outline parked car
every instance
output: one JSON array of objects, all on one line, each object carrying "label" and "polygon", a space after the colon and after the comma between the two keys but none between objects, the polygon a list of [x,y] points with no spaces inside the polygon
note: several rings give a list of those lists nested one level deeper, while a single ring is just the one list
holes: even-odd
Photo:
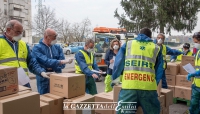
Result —
[{"label": "parked car", "polygon": [[79,50],[83,48],[83,46],[82,46],[68,45],[70,46],[67,47],[71,50],[71,54],[77,53]]},{"label": "parked car", "polygon": [[67,55],[70,55],[71,53],[71,49],[68,47],[64,47],[63,49],[63,53]]}]

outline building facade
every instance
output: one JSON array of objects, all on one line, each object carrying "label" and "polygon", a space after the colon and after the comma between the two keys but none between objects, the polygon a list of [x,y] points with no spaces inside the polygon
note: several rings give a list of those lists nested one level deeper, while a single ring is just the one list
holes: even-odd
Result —
[{"label": "building facade", "polygon": [[23,25],[24,29],[23,36],[22,40],[28,43],[31,43],[32,45],[32,31],[30,23],[31,23],[31,0],[0,0],[0,7],[1,11],[5,12],[4,13],[4,16],[6,16],[10,19],[8,20],[14,19],[20,21]]}]

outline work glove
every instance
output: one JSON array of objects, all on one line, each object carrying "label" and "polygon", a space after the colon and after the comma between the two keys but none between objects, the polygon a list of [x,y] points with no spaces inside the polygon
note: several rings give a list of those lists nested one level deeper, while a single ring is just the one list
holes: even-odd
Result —
[{"label": "work glove", "polygon": [[70,59],[61,60],[61,64],[71,64],[73,61],[74,60],[70,58]]},{"label": "work glove", "polygon": [[171,62],[175,62],[175,59],[172,59]]},{"label": "work glove", "polygon": [[42,77],[47,78],[49,79],[50,77],[49,78],[50,74],[56,73],[54,72],[42,72],[41,75]]},{"label": "work glove", "polygon": [[195,73],[191,73],[193,74],[188,74],[187,79],[189,81],[191,81],[191,77],[193,77],[197,74]]},{"label": "work glove", "polygon": [[99,76],[98,75],[94,73],[93,75],[92,73],[92,77],[95,79],[99,78]]}]

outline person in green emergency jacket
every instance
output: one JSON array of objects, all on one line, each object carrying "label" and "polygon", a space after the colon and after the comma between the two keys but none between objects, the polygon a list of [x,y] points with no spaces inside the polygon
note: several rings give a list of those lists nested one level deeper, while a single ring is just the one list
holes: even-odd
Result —
[{"label": "person in green emergency jacket", "polygon": [[98,74],[95,73],[91,70],[96,70],[102,72],[101,69],[100,71],[96,62],[93,54],[94,50],[94,41],[91,39],[87,39],[85,43],[85,45],[83,49],[79,50],[80,51],[75,54],[75,70],[76,70],[75,72],[79,74],[85,74],[86,76],[86,93],[93,95],[97,94],[97,90],[96,86],[95,79],[99,78]]},{"label": "person in green emergency jacket", "polygon": [[195,57],[195,64],[196,72],[189,74],[188,73],[187,80],[191,81],[191,77],[193,77],[193,82],[191,88],[192,86],[192,93],[191,97],[190,106],[189,110],[190,114],[200,114],[200,49],[199,51],[200,47],[200,32],[196,32],[196,34],[195,32],[193,36],[194,46],[197,50],[198,48],[198,51]]},{"label": "person in green emergency jacket", "polygon": [[[138,35],[134,40],[129,41],[122,46],[116,56],[116,59],[114,65],[112,76],[113,81],[114,81],[120,77],[122,71],[123,71],[122,82],[122,88],[119,94],[118,103],[118,105],[116,109],[117,113],[118,114],[135,114],[134,106],[135,107],[141,106],[144,114],[160,114],[160,103],[158,99],[157,88],[157,86],[162,77],[163,73],[163,60],[162,53],[159,46],[153,43],[153,41],[151,38],[152,33],[150,29],[146,28],[143,28]],[[132,107],[134,109],[129,109]]]},{"label": "person in green emergency jacket", "polygon": [[112,69],[114,69],[109,67],[111,63],[112,64],[113,64],[115,60],[114,59],[116,56],[121,46],[119,40],[117,39],[113,39],[115,40],[112,40],[110,44],[110,48],[107,52],[104,60],[108,67],[107,70],[107,76],[105,78],[105,82],[104,80],[105,86],[105,92],[109,92],[112,91],[111,83],[112,81],[111,74],[112,76]]}]

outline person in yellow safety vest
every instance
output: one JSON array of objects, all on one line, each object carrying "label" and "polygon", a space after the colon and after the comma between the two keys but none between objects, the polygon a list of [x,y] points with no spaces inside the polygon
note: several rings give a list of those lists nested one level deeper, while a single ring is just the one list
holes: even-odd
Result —
[{"label": "person in yellow safety vest", "polygon": [[165,45],[164,44],[165,39],[165,35],[161,33],[160,32],[157,36],[157,38],[154,42],[158,45],[160,46],[162,53],[164,62],[163,60],[164,63],[163,64],[164,71],[163,69],[162,85],[162,89],[163,88],[167,89],[168,87],[166,79],[165,70],[167,67],[166,55],[179,55],[184,53],[178,50],[172,49]]},{"label": "person in yellow safety vest", "polygon": [[[30,50],[27,44],[22,40],[21,40],[23,32],[23,27],[21,23],[19,21],[15,20],[11,20],[6,23],[6,28],[5,26],[6,32],[2,35],[4,36],[0,36],[0,65],[7,66],[15,67],[19,68],[23,68],[27,75],[29,71],[37,75],[40,75],[44,77],[48,77],[49,73],[46,73],[46,70],[44,69],[39,65],[34,57],[32,57]],[[26,83],[26,84],[21,83],[20,85],[31,88],[30,83]]]},{"label": "person in yellow safety vest", "polygon": [[78,51],[75,55],[75,70],[76,70],[75,72],[79,74],[85,74],[86,76],[86,93],[93,95],[97,94],[97,90],[96,86],[95,79],[99,78],[98,74],[95,73],[91,70],[96,70],[101,72],[102,73],[101,69],[100,71],[94,57],[93,53],[94,51],[94,41],[91,39],[87,39],[85,43],[85,44],[84,48]]},{"label": "person in yellow safety vest", "polygon": [[105,78],[105,82],[104,80],[105,86],[105,92],[109,92],[112,91],[111,83],[112,81],[111,74],[112,76],[112,67],[111,69],[110,65],[114,64],[115,58],[121,46],[119,41],[116,37],[116,39],[112,40],[110,44],[110,48],[107,52],[105,56],[105,59],[104,60],[107,65],[108,69],[107,67],[107,76]]},{"label": "person in yellow safety vest", "polygon": [[[116,56],[116,60],[115,61],[112,76],[113,82],[119,78],[121,74],[122,70],[123,72],[122,83],[122,88],[119,94],[118,102],[118,106],[116,107],[117,113],[118,114],[129,114],[127,113],[134,114],[135,112],[134,107],[136,107],[141,106],[143,110],[144,114],[160,114],[160,103],[158,99],[157,88],[157,86],[162,77],[163,65],[163,59],[161,51],[159,46],[155,44],[151,38],[152,33],[150,29],[146,28],[142,28],[140,32],[137,37],[130,41],[129,41],[122,46]],[[134,109],[130,109],[131,106]],[[114,84],[116,83],[112,83],[112,85]]]},{"label": "person in yellow safety vest", "polygon": [[[191,87],[192,89],[192,93],[190,102],[190,106],[189,110],[190,114],[200,114],[200,51],[199,49],[195,57],[195,64],[196,72],[194,73],[189,74],[188,73],[187,80],[191,81],[191,77],[193,77],[193,82]],[[193,36],[194,46],[195,48],[200,49],[200,32],[195,32]]]},{"label": "person in yellow safety vest", "polygon": [[174,56],[170,57],[172,58],[171,61],[172,62],[176,61],[174,60],[181,61],[182,59],[182,55],[192,56],[193,54],[190,50],[190,44],[188,43],[186,43],[184,44],[182,49],[180,49],[178,50],[184,53],[178,56]]}]

